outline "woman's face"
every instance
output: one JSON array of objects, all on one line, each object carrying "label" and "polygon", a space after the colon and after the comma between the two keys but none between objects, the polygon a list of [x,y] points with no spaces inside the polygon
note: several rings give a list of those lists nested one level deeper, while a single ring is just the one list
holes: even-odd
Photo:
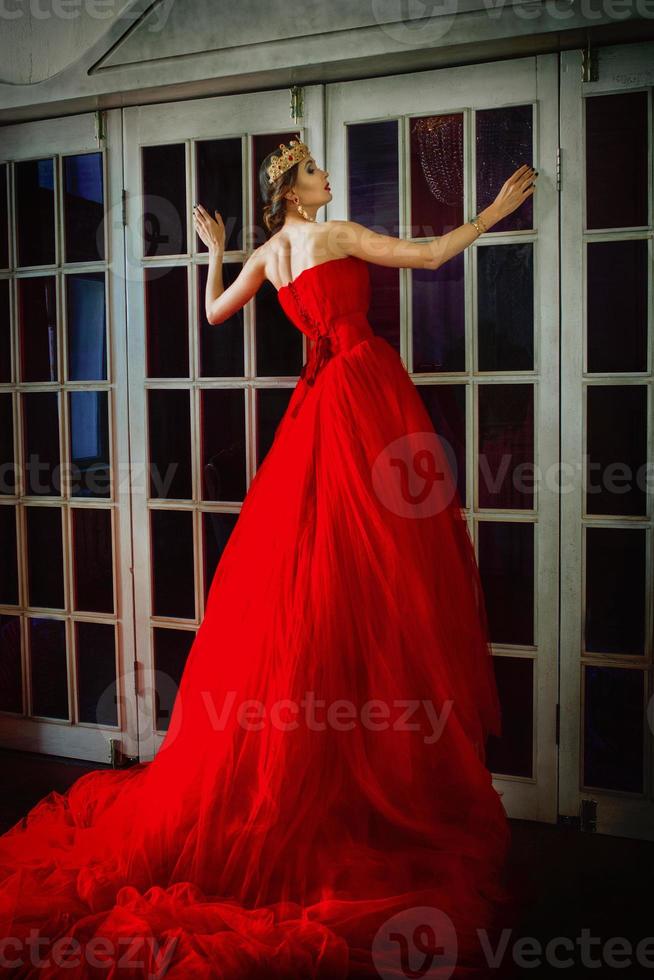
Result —
[{"label": "woman's face", "polygon": [[328,202],[332,196],[328,181],[328,172],[318,167],[312,156],[298,163],[296,180],[294,190],[303,205],[321,205]]}]

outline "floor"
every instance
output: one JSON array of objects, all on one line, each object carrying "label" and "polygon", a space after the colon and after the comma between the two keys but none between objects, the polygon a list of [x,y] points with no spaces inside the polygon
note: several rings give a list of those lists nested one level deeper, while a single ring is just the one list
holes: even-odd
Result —
[{"label": "floor", "polygon": [[[654,918],[651,911],[654,892],[654,843],[583,832],[567,826],[511,820],[513,842],[509,874],[525,896],[522,921],[511,930],[503,963],[517,964],[492,973],[500,980],[514,976],[549,977],[614,976],[640,978],[654,974]],[[96,764],[0,750],[0,832],[4,832],[52,789],[63,793],[80,775],[100,767]],[[586,963],[581,942],[584,928],[590,936]],[[546,945],[560,939],[550,956],[545,955]],[[638,951],[637,945],[650,936],[649,946]],[[521,947],[526,955],[520,964],[515,955]],[[610,962],[612,940],[614,961]],[[574,960],[565,966],[568,956]]]}]

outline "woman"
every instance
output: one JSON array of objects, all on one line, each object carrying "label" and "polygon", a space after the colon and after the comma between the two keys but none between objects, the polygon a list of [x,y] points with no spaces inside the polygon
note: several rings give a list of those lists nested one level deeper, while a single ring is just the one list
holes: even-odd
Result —
[{"label": "woman", "polygon": [[[246,302],[266,278],[274,283],[283,309],[313,345],[266,458],[257,471],[215,573],[202,622],[186,664],[166,736],[156,758],[123,771],[96,771],[81,778],[63,795],[51,793],[0,841],[0,973],[49,977],[68,969],[73,977],[113,975],[224,978],[468,977],[483,969],[481,929],[493,935],[513,906],[501,879],[510,837],[506,815],[484,763],[486,735],[500,732],[500,716],[476,561],[445,451],[398,355],[367,321],[370,286],[366,262],[435,269],[534,192],[534,172],[521,166],[478,220],[424,245],[375,234],[353,222],[314,223],[317,209],[330,198],[326,172],[318,168],[304,143],[296,141],[264,160],[261,175],[271,238],[249,257],[236,281],[224,291],[220,280],[225,227],[198,205],[194,224],[210,252],[206,316],[217,325]],[[40,961],[31,959],[36,936]]]}]

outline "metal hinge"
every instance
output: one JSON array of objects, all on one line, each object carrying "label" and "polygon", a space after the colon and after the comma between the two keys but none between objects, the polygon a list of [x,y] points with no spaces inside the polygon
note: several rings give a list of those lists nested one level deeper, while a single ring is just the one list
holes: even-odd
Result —
[{"label": "metal hinge", "polygon": [[97,110],[94,115],[95,119],[95,137],[99,147],[103,145],[106,140],[106,115],[105,110]]},{"label": "metal hinge", "polygon": [[140,693],[139,678],[139,661],[135,659],[133,662],[134,693],[137,698]]},{"label": "metal hinge", "polygon": [[582,799],[580,805],[580,830],[593,833],[597,831],[597,810],[598,802],[593,799]]},{"label": "metal hinge", "polygon": [[289,109],[290,107],[290,116],[295,124],[298,124],[299,120],[303,118],[304,114],[304,89],[302,86],[294,85],[290,89],[290,93],[291,99]]},{"label": "metal hinge", "polygon": [[125,188],[123,188],[121,194],[122,221],[123,228],[127,225],[127,192]]},{"label": "metal hinge", "polygon": [[558,146],[556,152],[556,188],[557,192],[561,190],[561,148],[562,147]]},{"label": "metal hinge", "polygon": [[583,50],[582,55],[582,82],[591,82],[598,81],[599,77],[598,71],[597,52],[596,48],[591,47],[589,39],[587,39],[586,46]]},{"label": "metal hinge", "polygon": [[557,825],[576,830],[580,830],[580,820],[579,816],[573,816],[561,814],[558,814],[557,819]]},{"label": "metal hinge", "polygon": [[598,802],[593,799],[582,799],[580,802],[578,815],[571,815],[557,814],[557,824],[580,832],[593,833],[597,832],[597,810]]},{"label": "metal hinge", "polygon": [[560,740],[560,704],[556,703],[555,728],[555,743],[558,747]]},{"label": "metal hinge", "polygon": [[112,768],[116,769],[125,768],[136,764],[140,761],[138,758],[125,755],[122,750],[122,746],[119,739],[110,739],[110,761]]}]

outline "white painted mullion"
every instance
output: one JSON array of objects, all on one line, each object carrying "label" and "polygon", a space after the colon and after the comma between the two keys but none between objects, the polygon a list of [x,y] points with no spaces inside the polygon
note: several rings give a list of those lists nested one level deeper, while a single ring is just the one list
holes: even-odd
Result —
[{"label": "white painted mullion", "polygon": [[566,221],[561,225],[561,444],[562,478],[568,490],[561,494],[561,533],[560,742],[559,751],[560,794],[559,811],[562,816],[577,817],[579,810],[581,727],[583,714],[580,659],[583,617],[583,504],[584,480],[580,465],[583,459],[584,429],[583,388],[584,346],[582,323],[584,302],[583,230],[585,210],[585,145],[580,136],[584,129],[580,50],[561,53],[561,90],[560,135],[562,178],[561,189],[561,209]]}]

